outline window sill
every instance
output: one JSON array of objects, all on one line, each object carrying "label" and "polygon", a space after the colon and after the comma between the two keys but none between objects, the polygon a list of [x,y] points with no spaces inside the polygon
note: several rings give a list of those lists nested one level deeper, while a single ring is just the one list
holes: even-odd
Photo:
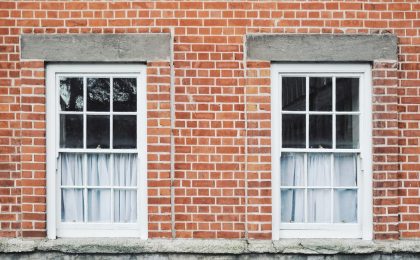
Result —
[{"label": "window sill", "polygon": [[185,253],[192,254],[231,254],[235,255],[246,254],[292,254],[315,255],[354,254],[396,254],[401,253],[416,254],[420,254],[420,240],[371,241],[367,241],[351,239],[285,239],[277,241],[265,240],[206,240],[198,239],[194,240],[178,239],[174,240],[158,239],[143,240],[122,238],[118,239],[112,238],[108,239],[98,238],[82,238],[78,239],[37,240],[33,239],[0,239],[0,253],[37,253],[47,252],[78,253],[93,254],[97,253],[116,254],[141,254],[148,253],[181,254]]}]

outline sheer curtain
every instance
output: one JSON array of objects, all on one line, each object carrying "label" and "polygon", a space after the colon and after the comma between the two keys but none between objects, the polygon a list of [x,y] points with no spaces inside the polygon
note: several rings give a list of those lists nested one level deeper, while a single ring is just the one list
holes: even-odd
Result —
[{"label": "sheer curtain", "polygon": [[[305,222],[305,207],[307,212],[307,223],[313,223],[353,223],[357,221],[357,154],[349,154],[307,153],[307,169],[304,168],[304,153],[284,153],[281,157],[281,220],[283,223],[294,222]],[[305,186],[307,189],[307,207],[305,204]],[[331,207],[334,207],[333,220],[331,218]],[[332,158],[334,161],[334,171],[332,174]],[[305,183],[305,172],[307,172],[307,183]],[[331,179],[333,173],[333,184]]]},{"label": "sheer curtain", "polygon": [[[63,188],[62,191],[61,201],[62,205],[61,212],[61,218],[63,222],[84,222],[84,204],[83,189],[69,188]],[[83,156],[79,154],[60,154],[61,180],[61,186],[83,186]]]},{"label": "sheer curtain", "polygon": [[[85,155],[87,158],[87,222],[111,222],[111,155],[107,154],[87,154],[87,155],[60,153],[61,169],[61,180],[62,186],[68,186],[68,188],[62,188],[62,202],[61,213],[63,222],[84,222],[84,217],[84,187],[83,159]],[[113,158],[114,213],[114,222],[136,222],[137,216],[137,154],[114,154]]]},{"label": "sheer curtain", "polygon": [[[304,189],[299,189],[287,188],[281,190],[281,218],[282,222],[304,222],[304,214],[305,210],[304,203]],[[304,156],[302,153],[286,153],[281,156],[281,186],[305,186]]]},{"label": "sheer curtain", "polygon": [[308,188],[308,222],[330,222],[331,218],[331,189],[320,188],[325,186],[330,187],[331,185],[331,154],[324,154],[308,153],[308,186],[315,187],[321,187],[319,188]]},{"label": "sheer curtain", "polygon": [[[111,222],[111,193],[110,189],[93,189],[88,189],[88,203],[87,207],[88,211],[88,222]],[[106,154],[87,154],[87,160],[88,186],[111,186],[110,160],[110,155]]]},{"label": "sheer curtain", "polygon": [[334,160],[334,166],[335,170],[334,175],[334,186],[349,186],[353,187],[357,185],[357,154],[336,154]]},{"label": "sheer curtain", "polygon": [[[137,183],[137,154],[114,154],[114,185],[117,186],[136,187]],[[136,222],[137,216],[137,194],[135,190],[123,189],[116,189],[114,195],[114,222]]]},{"label": "sheer curtain", "polygon": [[357,185],[357,154],[336,154],[335,157],[334,166],[335,170],[334,175],[334,187],[348,187],[348,188],[335,189],[334,194],[334,222],[344,223],[348,223],[357,222],[357,190],[349,188],[358,186]]}]

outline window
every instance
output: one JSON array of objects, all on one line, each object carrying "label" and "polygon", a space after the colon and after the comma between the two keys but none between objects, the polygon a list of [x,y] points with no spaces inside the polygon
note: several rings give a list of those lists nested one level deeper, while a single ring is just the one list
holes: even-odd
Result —
[{"label": "window", "polygon": [[48,234],[49,238],[62,237],[109,237],[113,236],[136,237],[147,238],[146,175],[146,159],[145,155],[146,123],[145,69],[143,65],[111,64],[103,65],[53,64],[47,66],[47,116],[48,220]]},{"label": "window", "polygon": [[273,238],[326,238],[330,237],[371,239],[372,230],[371,159],[371,109],[370,66],[366,64],[273,64],[272,69],[272,116],[273,210]]}]

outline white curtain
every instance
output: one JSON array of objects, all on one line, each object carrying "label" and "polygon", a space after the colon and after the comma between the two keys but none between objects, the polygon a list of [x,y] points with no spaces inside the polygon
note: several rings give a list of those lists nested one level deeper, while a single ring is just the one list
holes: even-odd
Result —
[{"label": "white curtain", "polygon": [[[87,154],[87,186],[98,186],[94,188],[88,188],[87,197],[87,208],[88,222],[111,222],[111,163],[111,155],[105,154]],[[135,222],[137,218],[137,194],[136,190],[137,184],[137,154],[114,154],[113,165],[113,186],[120,186],[121,188],[114,188],[114,222]],[[62,188],[62,206],[61,213],[63,222],[84,222],[84,194],[82,188]],[[61,164],[62,186],[83,186],[83,155],[65,153],[60,155]],[[123,189],[130,187],[133,189]]]},{"label": "white curtain", "polygon": [[[331,193],[330,189],[308,189],[308,222],[317,223],[330,222],[331,218]],[[315,186],[313,187],[322,186],[331,186],[331,154],[321,154],[308,153],[308,186]]]},{"label": "white curtain", "polygon": [[[353,189],[336,189],[334,192],[334,222],[343,223],[348,223],[357,222],[357,190]],[[334,160],[334,166],[335,170],[334,175],[334,187],[357,187],[357,154],[336,154]]]},{"label": "white curtain", "polygon": [[326,223],[330,222],[331,218],[331,193],[330,189],[308,189],[308,223]]},{"label": "white curtain", "polygon": [[[137,187],[137,154],[114,154],[114,185],[116,186]],[[135,190],[120,190],[116,189],[114,195],[114,222],[136,222],[137,216],[137,194]]]},{"label": "white curtain", "polygon": [[[304,206],[304,189],[287,189],[281,189],[281,218],[282,222],[304,222],[305,207]],[[305,181],[304,170],[304,155],[301,153],[284,153],[281,157],[281,186],[305,186],[304,179]]]},{"label": "white curtain", "polygon": [[[293,186],[307,186],[307,223],[330,223],[332,202],[334,203],[333,222],[338,223],[348,223],[357,222],[357,186],[357,154],[335,154],[333,158],[331,154],[315,153],[307,153],[307,183],[305,183],[304,153],[284,153],[281,158],[281,200],[281,221],[285,223],[290,222],[305,222],[305,194],[304,189],[293,188]],[[334,158],[334,183],[332,183],[331,176],[332,172],[331,163]],[[333,201],[331,197],[333,194]]]},{"label": "white curtain", "polygon": [[124,186],[135,187],[137,184],[137,154],[114,154],[114,186]]},{"label": "white curtain", "polygon": [[88,186],[109,186],[111,183],[111,174],[109,170],[110,166],[110,155],[106,154],[87,154],[87,162],[88,182]]},{"label": "white curtain", "polygon": [[308,153],[308,186],[331,186],[331,154],[322,154]]},{"label": "white curtain", "polygon": [[[84,204],[83,189],[68,188],[64,188],[62,191],[61,201],[62,205],[61,210],[61,218],[63,222],[83,222],[84,218]],[[60,154],[61,180],[61,186],[83,186],[83,156],[79,154]]]},{"label": "white curtain", "polygon": [[[88,199],[87,203],[88,215],[88,222],[111,222],[111,193],[110,189],[88,189]],[[87,157],[88,186],[110,186],[110,155],[104,154],[88,154]]]},{"label": "white curtain", "polygon": [[334,222],[339,223],[352,223],[357,222],[357,191],[353,189],[338,189],[334,191],[334,206],[335,210],[334,213]]},{"label": "white curtain", "polygon": [[304,189],[281,189],[281,221],[285,223],[293,223],[291,222],[301,223],[305,221],[305,213],[304,198],[305,194],[304,193]]},{"label": "white curtain", "polygon": [[334,157],[334,166],[335,170],[334,177],[334,186],[357,186],[357,154],[336,154]]},{"label": "white curtain", "polygon": [[280,176],[282,186],[305,186],[304,179],[304,153],[286,153],[281,155],[281,178]]}]

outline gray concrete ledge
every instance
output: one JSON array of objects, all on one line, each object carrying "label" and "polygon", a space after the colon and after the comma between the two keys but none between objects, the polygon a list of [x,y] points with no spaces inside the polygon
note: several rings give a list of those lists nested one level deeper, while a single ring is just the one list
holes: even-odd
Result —
[{"label": "gray concrete ledge", "polygon": [[170,56],[170,34],[23,34],[21,37],[21,59],[36,59],[54,62],[134,62],[154,60],[169,60]]},{"label": "gray concrete ledge", "polygon": [[193,240],[179,239],[173,240],[155,239],[147,240],[116,238],[108,239],[98,238],[43,240],[17,239],[3,239],[0,239],[0,253],[25,253],[48,252],[57,252],[75,254],[94,254],[98,253],[105,254],[228,254],[232,255],[253,254],[288,254],[321,255],[352,254],[350,255],[371,254],[420,254],[420,240],[374,241],[367,241],[348,239],[288,239],[276,241],[264,240]]},{"label": "gray concrete ledge", "polygon": [[397,60],[397,37],[391,34],[375,35],[346,35],[324,34],[251,34],[246,37],[247,58],[253,60],[260,60],[290,62],[369,62],[375,60]]}]

